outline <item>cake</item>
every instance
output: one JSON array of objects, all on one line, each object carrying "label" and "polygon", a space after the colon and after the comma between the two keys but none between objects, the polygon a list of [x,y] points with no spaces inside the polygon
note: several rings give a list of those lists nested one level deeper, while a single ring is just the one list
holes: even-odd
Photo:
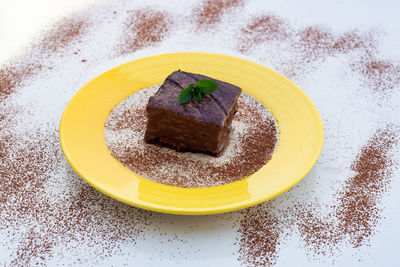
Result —
[{"label": "cake", "polygon": [[[237,86],[202,75],[181,71],[174,72],[168,76],[155,95],[150,98],[146,108],[148,121],[145,136],[145,142],[150,143],[169,146],[179,151],[183,151],[200,152],[218,156],[222,154],[228,143],[230,130],[233,117],[237,110],[237,106],[238,98],[242,90]],[[182,90],[202,79],[207,79],[217,82],[218,88],[215,92],[203,96],[201,101],[191,100],[185,104],[179,103],[178,98]]]}]

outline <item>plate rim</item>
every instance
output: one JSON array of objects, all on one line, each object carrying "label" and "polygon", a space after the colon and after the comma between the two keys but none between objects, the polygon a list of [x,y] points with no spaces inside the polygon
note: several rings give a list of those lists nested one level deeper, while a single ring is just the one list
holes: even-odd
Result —
[{"label": "plate rim", "polygon": [[[202,52],[176,52],[174,53],[167,53],[159,54],[132,60],[114,67],[100,74],[92,79],[79,89],[69,101],[64,110],[60,121],[59,136],[62,150],[69,164],[78,175],[89,184],[101,192],[119,201],[141,208],[154,211],[171,214],[180,214],[197,215],[223,213],[241,209],[261,203],[273,198],[285,192],[300,182],[311,170],[317,161],[322,150],[324,137],[324,129],[321,116],[313,101],[311,99],[303,90],[292,81],[280,73],[270,68],[255,62],[243,58],[222,54]],[[148,202],[144,203],[128,201],[113,194],[96,184],[95,180],[85,177],[70,158],[68,150],[65,146],[64,137],[63,138],[64,131],[63,127],[66,113],[72,104],[74,99],[85,86],[108,72],[112,71],[132,63],[136,61],[145,59],[150,60],[159,57],[167,56],[194,55],[204,55],[229,58],[234,60],[238,60],[252,64],[258,67],[271,72],[290,83],[297,89],[297,92],[307,99],[308,104],[310,104],[317,119],[320,127],[319,131],[320,137],[314,158],[310,160],[309,165],[303,175],[297,178],[295,182],[278,191],[272,195],[249,202],[236,205],[236,203],[210,208],[186,208],[166,207],[161,205]],[[210,188],[222,187],[226,185],[217,185],[219,186],[205,187]],[[203,188],[184,188],[189,190],[198,189],[205,189]],[[150,183],[158,184],[157,182],[145,179]],[[236,183],[245,180],[247,177],[243,179],[232,183]],[[176,188],[175,186],[163,185],[164,186]],[[113,158],[118,164],[123,165]],[[130,172],[129,170],[123,167]]]}]

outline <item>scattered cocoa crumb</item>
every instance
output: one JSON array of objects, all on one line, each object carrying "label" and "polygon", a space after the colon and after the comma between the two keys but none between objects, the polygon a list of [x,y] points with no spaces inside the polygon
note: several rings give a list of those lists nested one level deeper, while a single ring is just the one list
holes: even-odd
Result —
[{"label": "scattered cocoa crumb", "polygon": [[392,60],[388,60],[380,59],[372,55],[368,55],[358,61],[351,64],[352,69],[357,72],[361,74],[366,80],[366,85],[370,88],[378,92],[387,92],[393,90],[395,87],[400,85],[400,64]]},{"label": "scattered cocoa crumb", "polygon": [[[46,186],[57,183],[51,186],[58,187],[59,180],[54,181],[54,176],[59,177],[53,172],[66,163],[59,145],[58,132],[47,129],[25,132],[17,132],[13,130],[16,122],[12,119],[20,112],[27,112],[19,107],[1,109],[3,115],[0,121],[0,178],[0,214],[3,219],[0,222],[0,229],[11,229],[9,233],[18,246],[12,255],[11,265],[25,266],[43,264],[52,257],[53,249],[58,246],[72,241],[81,244],[88,243],[88,247],[97,247],[101,244],[102,249],[91,251],[100,261],[118,252],[119,247],[114,245],[109,248],[111,242],[119,240],[125,240],[133,244],[142,231],[143,227],[151,222],[152,213],[126,205],[108,197],[81,181],[81,180],[69,166],[63,178],[68,180],[67,176],[72,176],[70,187],[75,186],[73,192],[54,195],[46,191]],[[17,229],[27,229],[20,233]],[[19,115],[26,116],[24,113]]]},{"label": "scattered cocoa crumb", "polygon": [[[294,29],[288,21],[273,14],[267,14],[251,18],[247,25],[241,28],[236,49],[243,53],[252,53],[257,45],[278,42],[280,47],[291,50],[292,58],[289,58],[276,67],[279,71],[291,78],[316,69],[313,65],[316,61],[323,61],[329,56],[336,56],[356,51],[369,55],[375,53],[377,43],[376,38],[372,32],[360,33],[357,29],[349,31],[339,35],[334,33],[320,25],[314,25],[301,29]],[[358,61],[353,68],[358,69],[360,73],[365,74]],[[396,71],[395,67],[392,72]]]},{"label": "scattered cocoa crumb", "polygon": [[[70,242],[78,242],[81,246],[84,245],[93,253],[100,264],[107,258],[121,253],[120,248],[114,244],[120,241],[135,244],[137,238],[143,235],[143,228],[149,225],[152,221],[153,213],[145,210],[135,208],[119,202],[106,196],[87,184],[80,183],[77,194],[69,195],[65,195],[63,200],[59,199],[55,205],[41,199],[35,202],[39,206],[36,211],[31,211],[31,216],[35,216],[35,222],[39,224],[31,228],[20,238],[18,248],[11,263],[13,265],[35,265],[44,263],[53,256],[53,249],[62,244]],[[100,245],[103,248],[99,250],[89,249]]]},{"label": "scattered cocoa crumb", "polygon": [[[397,133],[391,125],[383,129],[378,129],[373,136],[361,150],[355,161],[351,164],[351,169],[355,171],[355,175],[347,180],[342,190],[337,193],[337,202],[329,206],[321,206],[320,204],[311,202],[307,205],[300,205],[297,207],[296,218],[299,230],[307,246],[311,250],[310,255],[323,255],[321,256],[331,255],[340,250],[343,243],[350,244],[355,248],[368,244],[372,235],[381,218],[381,209],[380,205],[383,194],[387,191],[393,177],[392,172],[392,168],[394,163],[390,156],[390,153],[393,147],[398,141]],[[322,212],[327,210],[331,211],[326,215]]]},{"label": "scattered cocoa crumb", "polygon": [[0,66],[0,101],[3,100],[17,88],[23,84],[27,79],[31,78],[40,72],[43,68],[42,64],[31,55],[34,55],[42,57],[46,57],[75,41],[85,33],[88,23],[83,20],[83,18],[69,17],[71,18],[66,18],[58,22],[46,32],[43,38],[41,38],[39,42],[31,47],[28,52],[19,59],[4,66]]},{"label": "scattered cocoa crumb", "polygon": [[384,129],[379,129],[363,148],[355,161],[351,164],[351,169],[355,171],[355,175],[346,181],[343,189],[336,194],[337,202],[330,205],[323,205],[318,202],[309,201],[305,203],[294,203],[293,208],[277,211],[273,201],[243,210],[239,231],[239,260],[246,266],[270,266],[275,264],[278,256],[278,247],[283,237],[284,233],[298,229],[305,243],[308,255],[317,259],[324,259],[328,256],[337,255],[345,244],[350,244],[356,248],[367,244],[381,218],[381,198],[390,185],[392,178],[392,168],[394,163],[390,156],[391,149],[398,141],[397,131],[393,127],[389,126]]},{"label": "scattered cocoa crumb", "polygon": [[[351,167],[358,173],[348,180],[344,189],[338,196],[338,204],[326,207],[314,202],[296,204],[297,210],[291,214],[297,218],[291,222],[297,226],[308,248],[312,257],[332,255],[336,251],[341,249],[340,245],[344,242],[350,243],[354,247],[362,246],[367,244],[379,220],[381,212],[379,205],[383,193],[387,188],[392,177],[390,169],[393,163],[388,154],[394,143],[396,133],[392,129],[388,128],[383,130],[379,130],[363,149]],[[257,45],[265,43],[277,42],[292,49],[291,53],[296,57],[288,61],[289,68],[283,64],[276,67],[290,77],[314,70],[313,64],[317,61],[323,61],[329,56],[333,57],[343,54],[354,53],[352,57],[358,58],[351,66],[354,71],[360,73],[366,80],[366,87],[382,93],[391,90],[400,84],[400,65],[393,61],[379,59],[376,55],[377,38],[371,33],[361,33],[357,30],[350,31],[339,35],[333,33],[329,30],[317,25],[298,30],[294,30],[288,22],[271,14],[255,17],[241,30],[238,46],[238,50],[244,53],[252,53]],[[252,251],[252,244],[247,244],[247,248],[240,247],[241,258],[244,251],[249,250],[247,257],[254,258]],[[267,256],[263,256],[267,265],[275,263]],[[253,266],[255,262],[247,261],[248,265]],[[267,223],[271,218],[263,218]],[[269,236],[264,236],[258,240],[265,239]],[[243,235],[243,228],[238,231]],[[270,248],[265,248],[266,251],[271,252]],[[259,223],[256,214],[254,219]],[[289,227],[284,225],[279,227]]]},{"label": "scattered cocoa crumb", "polygon": [[266,164],[272,155],[277,141],[277,128],[272,116],[264,105],[249,95],[244,93],[239,97],[237,114],[233,118],[229,144],[223,155],[217,158],[199,153],[179,153],[174,150],[145,143],[144,137],[147,121],[145,110],[148,99],[158,88],[156,86],[141,90],[122,102],[111,113],[105,128],[106,142],[113,156],[131,170],[136,173],[154,181],[165,184],[183,187],[204,187],[220,185],[240,180],[250,175]]},{"label": "scattered cocoa crumb", "polygon": [[207,0],[203,2],[193,10],[192,16],[196,24],[199,29],[205,29],[210,28],[214,26],[221,21],[223,15],[228,11],[239,7],[243,4],[244,0]]},{"label": "scattered cocoa crumb", "polygon": [[[30,227],[32,218],[36,218],[42,214],[48,206],[42,205],[41,200],[43,196],[44,185],[54,169],[61,162],[62,154],[58,147],[57,133],[50,133],[43,131],[32,132],[23,134],[19,133],[16,134],[11,130],[13,125],[8,122],[0,126],[9,134],[5,135],[2,133],[0,138],[3,145],[2,150],[3,157],[0,157],[0,203],[2,220],[0,222],[0,228],[7,228],[11,225],[22,227]],[[28,242],[29,256],[35,258],[40,251],[47,250],[42,246],[35,246],[33,242],[40,241],[33,239]],[[27,263],[25,255],[26,251],[16,251],[21,257],[18,263],[24,265],[23,262]]]},{"label": "scattered cocoa crumb", "polygon": [[15,91],[16,88],[22,85],[25,80],[31,77],[37,73],[42,69],[42,65],[38,63],[33,63],[19,64],[11,63],[11,64],[4,66],[0,68],[0,102],[5,100],[11,93]]},{"label": "scattered cocoa crumb", "polygon": [[296,209],[294,213],[297,227],[305,243],[308,256],[317,259],[322,257],[333,256],[340,248],[341,242],[343,239],[339,233],[337,221],[334,214],[330,213],[326,215],[322,213],[327,210],[335,210],[330,206],[326,207],[314,202],[308,202],[307,204],[303,203],[299,203],[295,205]]},{"label": "scattered cocoa crumb", "polygon": [[256,44],[274,40],[281,41],[287,39],[290,35],[292,30],[289,26],[287,22],[280,18],[272,14],[268,15],[265,15],[253,18],[248,25],[241,29],[241,37],[239,43],[239,51],[246,52],[252,47]]},{"label": "scattered cocoa crumb", "polygon": [[278,257],[277,250],[279,245],[283,227],[279,217],[274,214],[273,209],[269,204],[261,204],[244,210],[242,211],[243,217],[240,222],[240,227],[238,231],[240,236],[238,239],[239,243],[239,254],[238,258],[241,263],[246,266],[270,266],[275,265]]},{"label": "scattered cocoa crumb", "polygon": [[83,63],[88,61],[86,59],[82,59],[81,62]]},{"label": "scattered cocoa crumb", "polygon": [[336,39],[334,35],[329,31],[324,29],[320,26],[311,26],[302,30],[297,33],[299,42],[297,44],[293,44],[301,51],[303,55],[302,59],[305,63],[309,62],[314,61],[323,57],[333,55],[333,46],[335,45]]},{"label": "scattered cocoa crumb", "polygon": [[376,40],[374,36],[371,32],[361,33],[357,30],[351,30],[353,31],[346,32],[338,36],[335,41],[332,47],[334,52],[344,54],[357,50],[369,52],[375,51],[376,47]]},{"label": "scattered cocoa crumb", "polygon": [[[43,59],[72,45],[85,35],[90,18],[74,16],[60,22],[48,32],[42,43],[32,47],[22,59],[0,67],[0,212],[1,216],[0,227],[18,248],[12,252],[12,265],[44,265],[48,259],[55,257],[53,253],[54,248],[65,245],[66,254],[76,244],[98,257],[100,262],[104,259],[120,252],[117,242],[135,243],[136,238],[144,237],[142,232],[152,221],[155,214],[128,206],[106,196],[86,184],[67,166],[67,174],[53,174],[67,164],[61,155],[56,127],[53,125],[32,131],[15,131],[16,125],[21,125],[29,120],[29,116],[18,122],[14,119],[28,112],[19,106],[13,106],[8,96],[24,85],[39,72],[53,68]],[[352,168],[357,173],[348,180],[337,196],[337,202],[328,207],[311,202],[299,203],[298,211],[289,213],[298,217],[290,223],[298,229],[313,254],[327,255],[331,246],[339,246],[349,242],[353,247],[365,246],[373,235],[381,217],[381,200],[393,178],[391,170],[393,166],[390,151],[398,133],[389,128],[378,131],[353,162]],[[286,73],[284,64],[292,66],[294,75],[309,73],[314,70],[313,64],[328,57],[357,52],[351,60],[353,72],[361,74],[365,88],[384,94],[399,85],[399,65],[396,61],[383,59],[376,54],[376,37],[355,30],[336,35],[328,29],[315,25],[304,29],[296,30],[283,18],[268,14],[251,18],[248,24],[239,30],[238,49],[245,53],[251,53],[264,43],[275,42],[289,47],[294,58],[288,63],[278,65],[277,69]],[[246,265],[273,265],[278,258],[278,248],[283,239],[282,233],[290,228],[274,210],[274,202],[269,202],[243,211],[244,216],[240,223],[240,245],[239,260]],[[170,23],[156,12],[141,8],[142,12],[137,18],[139,22],[130,20],[121,36],[128,33],[127,53],[161,42],[169,34]],[[227,12],[239,7],[241,1],[206,1],[192,14],[199,14],[205,18],[196,20],[197,27],[204,29],[216,26]],[[49,188],[59,188],[58,184],[50,186],[52,179],[58,181],[71,178],[64,190],[73,187],[72,191],[50,196]],[[130,120],[117,122],[116,128],[133,127]],[[75,264],[82,264],[80,257],[69,253],[68,257],[76,258]],[[124,116],[132,116],[131,120],[136,121],[135,114],[127,112]],[[330,213],[324,216],[320,211],[329,209]],[[146,23],[151,26],[153,17],[156,24],[147,28]],[[207,15],[210,7],[215,14]],[[266,51],[259,51],[261,56],[266,56]],[[0,262],[6,264],[7,258]]]},{"label": "scattered cocoa crumb", "polygon": [[46,187],[51,187],[55,174],[66,163],[60,148],[56,126],[52,125],[25,132],[25,128],[15,131],[16,125],[30,125],[30,111],[7,100],[8,96],[24,85],[42,70],[53,70],[52,66],[42,67],[43,58],[50,57],[53,53],[69,47],[86,33],[86,28],[90,19],[86,17],[78,19],[74,16],[59,22],[46,33],[39,43],[35,44],[20,58],[1,67],[0,73],[0,212],[2,219],[0,223],[0,229],[7,229],[8,235],[18,247],[12,251],[10,265],[15,266],[44,265],[53,255],[53,248],[69,242],[89,243],[88,247],[101,244],[101,249],[93,249],[92,253],[98,257],[99,261],[118,252],[118,246],[110,245],[110,242],[123,239],[133,244],[137,236],[141,234],[143,227],[151,221],[152,213],[131,207],[109,198],[82,182],[73,171],[69,171],[69,176],[74,176],[74,181],[79,181],[76,190],[77,194],[65,192],[61,195],[49,196]]},{"label": "scattered cocoa crumb", "polygon": [[172,16],[168,13],[147,8],[147,9],[132,10],[125,25],[125,28],[122,34],[123,39],[119,47],[119,54],[125,54],[132,53],[145,47],[153,45],[162,41],[167,35],[173,24]]},{"label": "scattered cocoa crumb", "polygon": [[60,49],[65,48],[73,42],[78,40],[85,32],[86,34],[89,24],[88,19],[83,17],[76,16],[72,16],[60,20],[47,31],[38,46],[38,49],[41,50],[41,53],[49,54],[60,51]]},{"label": "scattered cocoa crumb", "polygon": [[387,191],[392,179],[392,167],[394,163],[391,158],[390,153],[393,147],[398,141],[397,133],[389,125],[386,129],[378,129],[374,135],[362,149],[356,160],[352,163],[351,168],[357,173],[346,182],[343,192],[339,193],[338,206],[336,215],[339,221],[339,230],[349,237],[349,242],[355,247],[363,246],[373,233],[373,230],[378,223],[381,216],[380,203],[383,193]]}]

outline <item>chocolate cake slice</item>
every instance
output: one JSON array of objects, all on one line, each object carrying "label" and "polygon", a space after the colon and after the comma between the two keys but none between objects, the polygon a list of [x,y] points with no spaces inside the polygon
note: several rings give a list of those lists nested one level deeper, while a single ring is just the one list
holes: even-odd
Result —
[{"label": "chocolate cake slice", "polygon": [[[237,104],[238,98],[242,90],[237,86],[202,75],[180,71],[176,71],[169,75],[154,96],[150,97],[147,107],[148,122],[145,137],[146,143],[154,143],[168,146],[180,151],[202,152],[217,156],[221,155],[227,145],[231,128],[232,119],[237,109]],[[186,88],[189,84],[193,84],[202,79],[207,79],[215,81],[218,85],[218,89],[211,94],[203,96],[199,103],[193,99],[185,104],[178,103],[178,97],[182,90]]]}]

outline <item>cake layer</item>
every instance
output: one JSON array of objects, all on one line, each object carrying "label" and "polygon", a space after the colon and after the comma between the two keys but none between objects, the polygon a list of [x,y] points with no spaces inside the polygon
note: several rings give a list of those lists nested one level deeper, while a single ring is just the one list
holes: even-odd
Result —
[{"label": "cake layer", "polygon": [[[238,98],[242,90],[237,86],[202,75],[179,71],[170,74],[154,96],[150,98],[147,108],[148,123],[145,136],[145,141],[149,143],[157,143],[167,145],[172,147],[179,151],[188,151],[209,153],[216,156],[222,153],[228,142],[232,118],[236,111]],[[186,88],[189,84],[193,84],[202,79],[208,79],[217,82],[218,86],[218,90],[209,95],[203,96],[201,103],[191,99],[187,104],[182,104],[178,102],[178,97],[181,91]]]}]

